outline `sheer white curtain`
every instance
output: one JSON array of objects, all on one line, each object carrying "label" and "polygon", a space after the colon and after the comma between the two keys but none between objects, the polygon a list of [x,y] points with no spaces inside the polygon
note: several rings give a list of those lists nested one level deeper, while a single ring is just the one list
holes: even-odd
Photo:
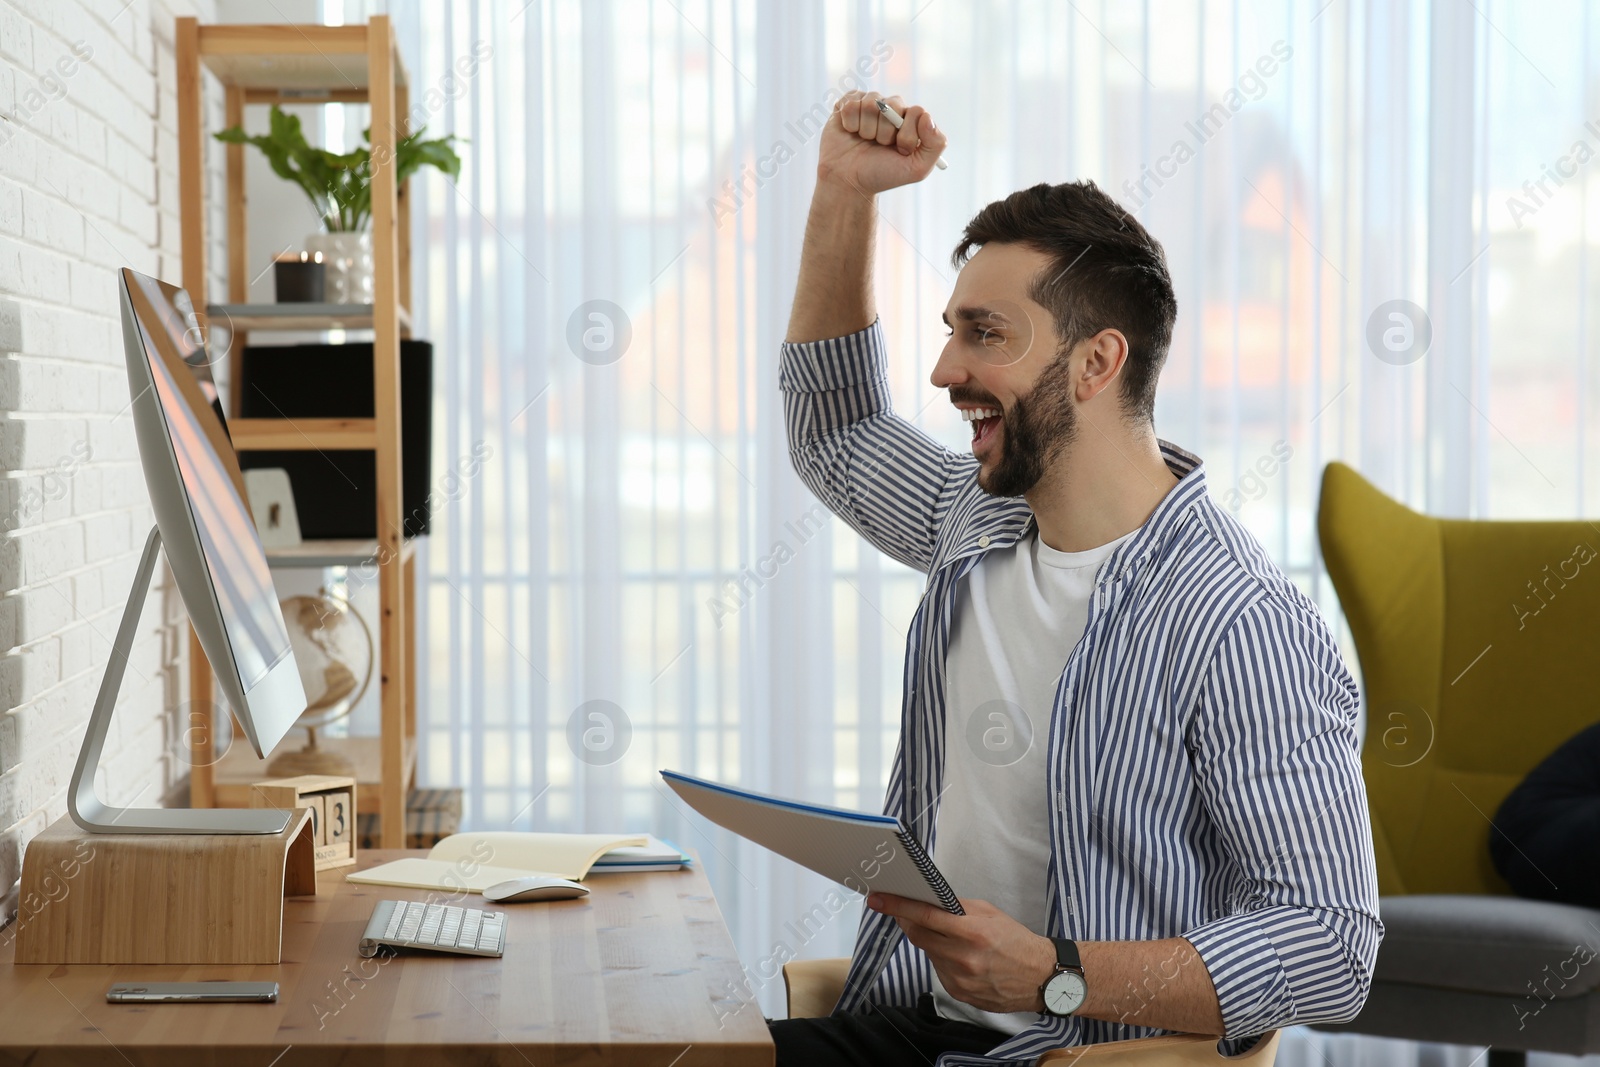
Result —
[{"label": "sheer white curtain", "polygon": [[[423,618],[422,778],[467,788],[469,826],[653,830],[701,853],[751,979],[728,997],[780,1012],[782,959],[847,952],[859,905],[832,913],[822,883],[690,818],[657,783],[662,766],[828,803],[876,808],[895,741],[903,644],[922,578],[881,556],[821,511],[788,467],[775,375],[813,173],[816,122],[840,88],[876,87],[928,105],[950,137],[949,170],[883,198],[878,280],[897,407],[958,449],[964,428],[929,383],[958,230],[981,205],[1030,183],[1091,177],[1136,210],[1169,251],[1181,315],[1158,404],[1158,432],[1205,457],[1217,492],[1336,619],[1313,536],[1317,480],[1326,461],[1341,457],[1417,508],[1468,516],[1573,516],[1593,497],[1594,353],[1588,198],[1600,143],[1589,4],[1363,0],[1082,2],[917,0],[837,2],[394,0],[412,77],[413,123],[467,138],[459,183],[427,175],[415,184],[415,318],[437,349],[436,476],[449,502],[434,518]],[[1348,1039],[1304,1037],[1283,1058],[1357,1055]]]}]

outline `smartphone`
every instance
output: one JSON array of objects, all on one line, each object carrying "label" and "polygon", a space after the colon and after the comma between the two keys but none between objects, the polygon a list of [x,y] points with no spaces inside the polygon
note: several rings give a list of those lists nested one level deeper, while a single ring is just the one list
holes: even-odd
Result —
[{"label": "smartphone", "polygon": [[118,983],[111,986],[106,995],[107,1001],[113,1003],[156,1003],[277,1002],[279,987],[277,982],[220,981],[201,981],[197,982]]}]

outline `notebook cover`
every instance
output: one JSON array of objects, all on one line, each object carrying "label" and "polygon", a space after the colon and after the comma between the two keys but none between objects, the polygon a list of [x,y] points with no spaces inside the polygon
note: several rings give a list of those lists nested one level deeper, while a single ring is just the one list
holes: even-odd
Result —
[{"label": "notebook cover", "polygon": [[662,777],[680,798],[711,821],[856,892],[881,891],[932,904],[958,915],[963,913],[954,891],[918,843],[894,817],[861,813],[782,799],[662,770]]}]

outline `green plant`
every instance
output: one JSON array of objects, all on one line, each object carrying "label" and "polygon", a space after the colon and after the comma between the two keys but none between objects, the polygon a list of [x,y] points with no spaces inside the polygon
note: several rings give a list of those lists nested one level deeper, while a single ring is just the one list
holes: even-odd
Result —
[{"label": "green plant", "polygon": [[[304,136],[299,118],[273,106],[267,135],[247,135],[240,125],[215,133],[216,140],[230,144],[250,144],[260,149],[276,174],[297,184],[306,194],[329,232],[356,232],[364,229],[371,212],[371,150],[370,127],[363,131],[364,146],[342,154],[311,146]],[[458,139],[453,135],[422,141],[423,129],[395,143],[394,156],[397,183],[401,183],[422,166],[433,166],[453,178],[460,176],[461,161],[450,144]]]}]

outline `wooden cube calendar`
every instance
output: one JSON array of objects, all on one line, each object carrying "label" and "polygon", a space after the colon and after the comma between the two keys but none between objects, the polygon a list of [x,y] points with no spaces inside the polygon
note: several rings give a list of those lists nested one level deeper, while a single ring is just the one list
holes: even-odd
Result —
[{"label": "wooden cube calendar", "polygon": [[351,865],[356,862],[355,808],[356,784],[353,778],[321,775],[304,775],[258,782],[251,787],[251,807],[289,809],[308,808],[312,811],[315,828],[315,867],[317,871]]},{"label": "wooden cube calendar", "polygon": [[312,812],[312,820],[314,837],[319,847],[327,843],[326,821],[327,795],[320,793],[302,793],[295,802],[295,807],[308,807]]},{"label": "wooden cube calendar", "polygon": [[354,786],[321,794],[325,801],[326,815],[326,840],[328,845],[349,844],[353,847],[355,835]]}]

